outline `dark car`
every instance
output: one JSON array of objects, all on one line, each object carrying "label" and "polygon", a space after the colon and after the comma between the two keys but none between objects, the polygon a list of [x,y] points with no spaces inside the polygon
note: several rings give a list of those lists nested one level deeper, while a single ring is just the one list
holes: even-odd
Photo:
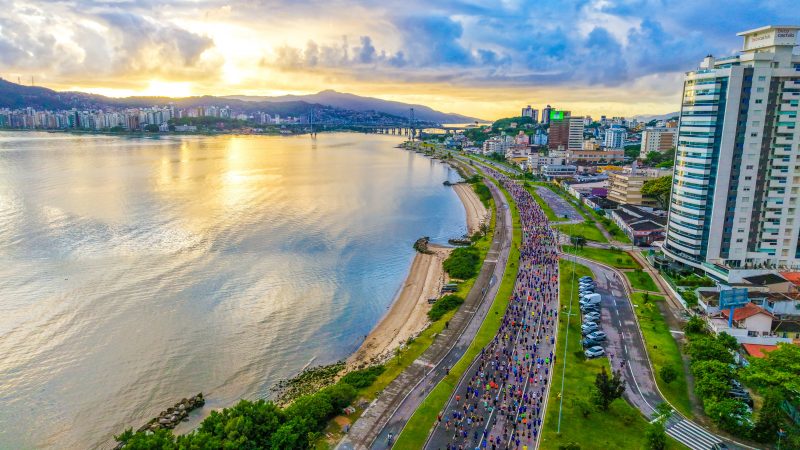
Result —
[{"label": "dark car", "polygon": [[601,341],[595,340],[587,337],[583,339],[582,338],[581,343],[584,348],[595,346],[601,344]]},{"label": "dark car", "polygon": [[729,450],[729,447],[724,443],[720,442],[715,444],[711,447],[711,450]]}]

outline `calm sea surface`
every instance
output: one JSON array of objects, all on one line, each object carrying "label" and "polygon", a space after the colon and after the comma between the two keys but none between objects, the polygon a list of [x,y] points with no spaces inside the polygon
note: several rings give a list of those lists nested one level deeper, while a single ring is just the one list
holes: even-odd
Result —
[{"label": "calm sea surface", "polygon": [[440,242],[465,232],[465,213],[454,192],[441,183],[459,176],[442,164],[396,148],[398,137],[352,134],[324,134],[313,140],[308,137],[186,137],[132,138],[36,133],[0,133],[0,448],[108,448],[113,434],[131,426],[135,428],[177,401],[201,391],[208,397],[204,411],[233,404],[237,399],[266,397],[276,381],[292,376],[308,364],[332,363],[351,354],[383,315],[409,271],[413,240],[425,234]]}]

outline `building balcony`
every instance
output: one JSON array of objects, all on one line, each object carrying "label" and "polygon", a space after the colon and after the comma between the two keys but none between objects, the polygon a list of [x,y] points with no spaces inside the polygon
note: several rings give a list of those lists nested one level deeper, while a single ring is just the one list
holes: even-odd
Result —
[{"label": "building balcony", "polygon": [[800,92],[783,92],[781,95],[781,100],[795,100],[800,99]]},{"label": "building balcony", "polygon": [[794,142],[794,140],[790,137],[780,136],[775,138],[775,144],[778,145],[789,145],[791,146]]},{"label": "building balcony", "polygon": [[786,134],[791,134],[795,132],[796,128],[797,127],[793,125],[791,126],[783,125],[779,125],[777,128],[777,133]]}]

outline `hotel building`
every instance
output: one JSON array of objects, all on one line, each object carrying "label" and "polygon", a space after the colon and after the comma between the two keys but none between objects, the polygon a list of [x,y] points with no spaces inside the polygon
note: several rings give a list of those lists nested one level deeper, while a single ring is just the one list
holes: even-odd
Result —
[{"label": "hotel building", "polygon": [[703,270],[715,278],[729,282],[738,282],[742,277],[777,269],[800,269],[800,203],[800,118],[800,56],[792,54],[797,42],[798,26],[768,26],[740,33],[744,40],[743,49],[739,55],[716,59],[711,56],[705,57],[698,70],[687,73],[685,77],[667,232],[663,248],[667,256],[681,263]]}]

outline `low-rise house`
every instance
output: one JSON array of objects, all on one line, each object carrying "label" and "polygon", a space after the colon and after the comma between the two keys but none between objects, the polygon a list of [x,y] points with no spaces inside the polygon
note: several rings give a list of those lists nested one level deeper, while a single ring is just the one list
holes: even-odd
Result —
[{"label": "low-rise house", "polygon": [[791,338],[784,338],[773,333],[773,322],[774,316],[763,308],[752,303],[748,303],[743,306],[735,309],[733,315],[732,326],[729,326],[730,311],[726,309],[722,310],[707,319],[710,327],[716,334],[724,332],[734,337],[740,344],[751,344],[774,345],[780,342],[791,342]]},{"label": "low-rise house", "polygon": [[627,204],[620,204],[618,208],[611,212],[611,218],[636,246],[650,246],[653,242],[663,240],[666,226],[666,212],[659,210]]}]

